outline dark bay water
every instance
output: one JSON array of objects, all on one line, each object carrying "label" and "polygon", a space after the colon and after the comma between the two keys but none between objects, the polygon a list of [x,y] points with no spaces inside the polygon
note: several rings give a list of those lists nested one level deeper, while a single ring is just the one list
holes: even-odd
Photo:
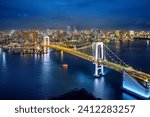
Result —
[{"label": "dark bay water", "polygon": [[[94,69],[94,65],[90,62],[66,53],[56,52],[50,52],[49,54],[41,55],[16,55],[4,52],[0,48],[0,99],[46,99],[51,96],[56,96],[62,94],[71,90],[75,88],[84,88],[91,92],[94,95],[99,98],[106,99],[137,99],[132,96],[122,91],[121,86],[122,88],[122,74],[121,74],[110,69],[104,69],[107,73],[104,77],[100,78],[93,78]],[[149,43],[145,40],[141,41],[137,41],[118,43],[110,43],[109,46],[114,52],[128,64],[139,70],[150,73],[150,47]],[[68,69],[64,69],[62,66],[63,63],[68,64]]]}]

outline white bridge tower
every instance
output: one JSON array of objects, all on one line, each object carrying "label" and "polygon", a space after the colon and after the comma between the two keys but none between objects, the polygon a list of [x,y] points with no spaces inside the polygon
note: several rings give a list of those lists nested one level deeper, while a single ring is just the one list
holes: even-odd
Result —
[{"label": "white bridge tower", "polygon": [[49,45],[50,43],[50,41],[49,36],[44,36],[44,45]]},{"label": "white bridge tower", "polygon": [[[101,63],[100,65],[97,63],[102,61],[100,60],[104,60],[104,52],[103,48],[104,50],[104,46],[103,42],[96,42],[95,51],[95,64],[94,62],[95,66],[95,72],[94,76],[97,77],[99,77],[101,74],[103,77],[104,73],[104,67]],[[100,69],[100,73],[99,71]],[[99,50],[99,48],[100,48],[100,49]]]},{"label": "white bridge tower", "polygon": [[[44,36],[44,45],[48,45],[50,44],[50,40],[49,36]],[[47,53],[48,52],[48,48],[45,46],[44,47],[44,52]]]}]

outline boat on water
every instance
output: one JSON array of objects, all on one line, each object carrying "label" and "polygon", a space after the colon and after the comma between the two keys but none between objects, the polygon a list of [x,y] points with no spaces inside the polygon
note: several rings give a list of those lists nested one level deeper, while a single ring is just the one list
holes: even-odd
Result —
[{"label": "boat on water", "polygon": [[68,64],[63,64],[63,66],[62,64],[63,68],[67,69],[68,68]]}]

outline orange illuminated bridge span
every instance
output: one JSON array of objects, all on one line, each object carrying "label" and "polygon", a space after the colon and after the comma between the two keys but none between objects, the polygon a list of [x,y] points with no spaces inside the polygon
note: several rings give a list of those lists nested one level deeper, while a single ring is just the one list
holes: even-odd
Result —
[{"label": "orange illuminated bridge span", "polygon": [[[78,49],[74,48],[68,48],[58,45],[48,44],[43,45],[52,49],[64,51],[65,52],[76,56],[92,62],[98,65],[102,65],[108,68],[110,68],[116,71],[122,72],[126,72],[132,77],[139,80],[149,83],[150,81],[150,75],[146,73],[138,71],[127,65],[123,65],[121,62],[123,61],[118,61],[122,64],[117,63],[114,61],[110,61],[107,59],[105,57],[105,60],[103,55],[103,58],[99,57],[100,58],[95,58],[95,56],[93,56],[84,52],[80,51],[80,49],[76,48]],[[100,42],[101,44],[103,43],[101,42]]]}]

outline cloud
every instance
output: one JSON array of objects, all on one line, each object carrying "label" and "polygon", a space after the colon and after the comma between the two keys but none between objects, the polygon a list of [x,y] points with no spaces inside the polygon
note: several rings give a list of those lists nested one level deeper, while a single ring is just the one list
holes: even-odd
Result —
[{"label": "cloud", "polygon": [[[34,28],[34,27],[38,28],[57,27],[66,28],[66,25],[75,25],[76,27],[83,28],[91,27],[104,28],[110,29],[119,28],[138,28],[145,29],[149,28],[150,12],[150,6],[149,8],[150,1],[148,0],[127,0],[123,1],[119,0],[12,0],[3,0],[5,1],[0,1],[0,21],[4,23],[0,23],[0,28],[1,30],[5,29],[18,28]],[[137,23],[140,22],[142,23]]]}]

